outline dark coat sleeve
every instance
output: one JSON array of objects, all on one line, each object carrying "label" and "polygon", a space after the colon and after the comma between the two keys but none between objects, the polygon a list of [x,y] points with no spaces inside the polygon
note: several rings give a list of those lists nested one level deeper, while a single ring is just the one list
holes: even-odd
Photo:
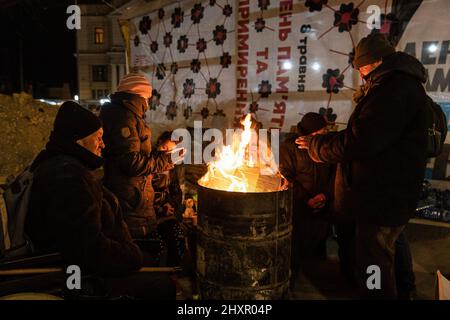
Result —
[{"label": "dark coat sleeve", "polygon": [[73,174],[73,171],[68,170],[66,174],[55,179],[48,185],[50,194],[58,195],[49,199],[46,212],[50,226],[50,230],[54,230],[59,249],[66,261],[74,263],[81,263],[80,268],[106,275],[119,275],[139,269],[142,263],[142,254],[137,246],[132,241],[126,226],[120,216],[115,215],[111,212],[103,212],[108,215],[109,224],[113,224],[113,230],[105,234],[102,218],[102,211],[110,209],[109,203],[103,203],[102,196],[92,186],[92,182],[82,176]]},{"label": "dark coat sleeve", "polygon": [[309,153],[312,158],[316,161],[333,163],[372,158],[385,150],[398,140],[418,110],[412,110],[411,107],[417,107],[418,103],[411,103],[408,93],[412,90],[418,90],[416,81],[405,75],[399,74],[395,74],[385,83],[375,88],[362,101],[356,108],[357,115],[351,118],[348,128],[338,133],[313,137],[311,143]]},{"label": "dark coat sleeve", "polygon": [[121,120],[112,130],[112,136],[111,138],[114,142],[114,146],[110,153],[117,156],[118,164],[123,173],[131,177],[143,176],[151,174],[155,172],[160,172],[172,169],[173,165],[169,154],[155,152],[150,154],[141,153],[141,143],[137,129],[136,119],[133,117],[129,117]]},{"label": "dark coat sleeve", "polygon": [[346,148],[345,137],[348,129],[344,130],[336,133],[335,132],[329,133],[325,135],[317,135],[312,138],[308,152],[310,157],[316,162],[323,163],[323,162],[330,163],[336,163],[344,161],[345,153],[345,146]]}]

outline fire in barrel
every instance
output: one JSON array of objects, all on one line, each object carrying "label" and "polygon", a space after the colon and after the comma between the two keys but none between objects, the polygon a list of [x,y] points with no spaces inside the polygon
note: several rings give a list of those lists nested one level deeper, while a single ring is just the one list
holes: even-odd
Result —
[{"label": "fire in barrel", "polygon": [[[198,198],[198,219],[197,268],[200,290],[203,299],[282,299],[288,291],[290,271],[291,226],[291,192],[282,188],[283,180],[278,171],[273,155],[266,144],[252,144],[257,133],[251,130],[251,118],[248,114],[243,123],[244,131],[234,136],[232,145],[223,147],[222,152],[209,164],[208,171],[199,181]],[[262,153],[266,153],[265,157],[256,157]]]}]

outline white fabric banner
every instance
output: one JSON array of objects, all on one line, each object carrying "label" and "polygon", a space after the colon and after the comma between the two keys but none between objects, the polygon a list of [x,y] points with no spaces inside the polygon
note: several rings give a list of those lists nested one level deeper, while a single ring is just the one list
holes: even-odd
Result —
[{"label": "white fabric banner", "polygon": [[[439,102],[450,120],[450,19],[450,0],[363,0],[357,1],[315,0],[186,0],[169,5],[130,20],[131,67],[147,75],[155,91],[147,117],[155,136],[164,130],[193,126],[194,121],[203,120],[203,127],[232,128],[243,115],[251,111],[264,128],[279,128],[285,132],[291,131],[304,114],[311,111],[323,113],[337,130],[344,128],[352,110],[352,94],[362,81],[350,65],[350,53],[361,38],[372,32],[386,33],[398,49],[415,55],[427,68],[430,77],[426,87],[429,94]],[[450,145],[444,152],[439,176],[447,176],[447,159],[450,153]],[[436,167],[433,160],[429,165],[429,169]]]},{"label": "white fabric banner", "polygon": [[[366,24],[374,21],[381,13],[380,30],[384,33],[393,33],[392,28],[406,26],[397,48],[416,54],[430,71],[430,82],[426,88],[444,103],[449,101],[450,79],[448,73],[447,54],[449,50],[450,28],[446,18],[450,12],[450,1],[418,1],[418,9],[413,7],[410,1],[394,1],[398,12],[394,12],[392,0],[371,0],[355,2],[317,0],[313,1],[275,0],[239,0],[233,1],[218,0],[214,1],[181,1],[134,19],[130,22],[131,60],[132,65],[146,73],[156,91],[152,109],[149,113],[151,123],[171,128],[191,126],[194,120],[203,120],[205,127],[231,127],[240,116],[251,111],[265,128],[279,128],[283,131],[289,131],[301,118],[304,113],[311,111],[327,113],[330,121],[335,121],[340,127],[344,126],[351,111],[353,90],[358,87],[360,80],[349,64],[349,54],[360,39],[372,31]],[[410,11],[412,16],[406,23],[397,23],[398,17]]]}]

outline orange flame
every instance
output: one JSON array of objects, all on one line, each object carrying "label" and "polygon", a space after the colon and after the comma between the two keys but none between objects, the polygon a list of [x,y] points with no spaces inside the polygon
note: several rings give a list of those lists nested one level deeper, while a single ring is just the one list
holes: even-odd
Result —
[{"label": "orange flame", "polygon": [[[258,181],[253,181],[256,175],[252,173],[252,178],[248,176],[248,169],[257,166],[258,163],[257,158],[254,157],[257,152],[251,152],[256,150],[250,150],[253,146],[251,143],[252,139],[251,120],[251,114],[247,114],[245,118],[242,122],[244,129],[240,135],[238,134],[233,136],[233,141],[231,145],[223,146],[220,152],[216,152],[216,159],[208,164],[208,172],[199,180],[199,184],[213,188],[233,192],[249,192],[249,189],[254,189],[256,187],[250,188],[250,183],[254,184]],[[259,169],[255,168],[257,173]]]},{"label": "orange flame", "polygon": [[[246,149],[250,142],[251,136],[251,114],[248,114],[242,123],[244,126],[244,130],[240,137],[238,147],[234,153],[232,145],[227,146],[223,146],[221,152],[216,156],[216,160],[208,164],[208,173],[199,180],[206,185],[212,178],[217,176],[217,172],[221,174],[229,183],[228,187],[225,190],[230,191],[247,192],[248,188],[248,183],[246,177],[238,172],[240,176],[236,176],[236,170],[244,165],[245,155]],[[236,140],[232,142],[235,144]]]}]

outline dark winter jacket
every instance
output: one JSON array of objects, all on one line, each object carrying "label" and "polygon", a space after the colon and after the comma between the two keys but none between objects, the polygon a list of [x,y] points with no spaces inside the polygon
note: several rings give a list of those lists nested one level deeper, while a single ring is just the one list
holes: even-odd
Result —
[{"label": "dark winter jacket", "polygon": [[415,211],[424,174],[427,158],[426,95],[423,84],[426,80],[426,72],[418,60],[404,53],[398,52],[386,58],[380,66],[368,75],[366,84],[357,98],[358,102],[350,118],[346,129],[338,133],[313,137],[309,151],[310,156],[317,161],[340,163],[337,170],[335,189],[335,209],[342,213],[348,214],[358,222],[384,226],[398,226],[406,224]]},{"label": "dark winter jacket", "polygon": [[307,204],[308,200],[321,193],[325,195],[328,203],[332,198],[332,190],[334,179],[334,165],[314,162],[310,157],[307,150],[300,150],[294,141],[296,139],[290,139],[280,145],[280,171],[287,180],[293,184],[294,200],[294,211],[303,214],[309,214],[312,210]]},{"label": "dark winter jacket", "polygon": [[74,264],[80,266],[82,272],[104,275],[122,275],[130,272],[139,269],[142,263],[142,254],[138,247],[133,243],[127,227],[123,219],[117,198],[112,193],[102,186],[101,182],[93,176],[91,170],[101,165],[101,159],[82,147],[72,142],[59,141],[53,137],[47,145],[46,150],[42,151],[33,163],[34,171],[34,176],[28,214],[26,222],[26,230],[32,241],[41,253],[60,252],[68,265]]},{"label": "dark winter jacket", "polygon": [[143,238],[156,228],[156,218],[153,206],[154,194],[152,183],[152,175],[156,172],[160,172],[174,168],[169,154],[152,152],[150,136],[151,132],[144,120],[144,116],[147,106],[145,99],[137,95],[119,92],[111,96],[111,103],[104,104],[101,110],[100,117],[103,123],[105,148],[103,153],[105,160],[105,171],[104,182],[106,186],[116,194],[119,199],[124,212],[125,218],[133,238]]},{"label": "dark winter jacket", "polygon": [[164,204],[169,203],[174,208],[176,213],[180,213],[182,202],[182,192],[180,187],[178,178],[177,174],[176,169],[166,171],[159,173],[154,174],[152,183],[155,192],[155,196],[154,205],[157,215],[161,217],[166,216],[166,213],[163,208]]}]

